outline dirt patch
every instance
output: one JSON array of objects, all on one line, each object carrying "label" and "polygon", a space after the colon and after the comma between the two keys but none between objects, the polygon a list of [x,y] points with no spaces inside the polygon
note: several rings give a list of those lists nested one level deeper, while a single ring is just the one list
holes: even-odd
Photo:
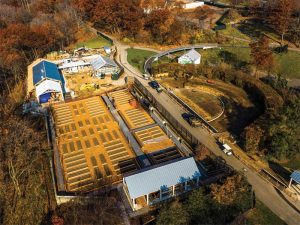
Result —
[{"label": "dirt patch", "polygon": [[117,80],[113,80],[111,79],[111,75],[106,75],[104,79],[101,79],[97,77],[93,76],[89,73],[88,72],[86,73],[80,73],[69,75],[64,75],[67,85],[70,91],[74,91],[77,96],[86,96],[99,94],[113,89],[119,86],[125,85],[124,78],[125,77],[121,77]]},{"label": "dirt patch", "polygon": [[200,25],[202,29],[207,29],[211,28],[213,24],[221,18],[224,13],[224,9],[221,9],[217,7],[207,5],[203,6],[201,8],[206,14],[208,16],[202,16],[202,20],[200,23],[199,16],[201,14],[198,8],[195,9],[183,10],[180,12],[176,12],[177,19],[179,19],[181,21],[187,21],[193,24],[195,24]]}]

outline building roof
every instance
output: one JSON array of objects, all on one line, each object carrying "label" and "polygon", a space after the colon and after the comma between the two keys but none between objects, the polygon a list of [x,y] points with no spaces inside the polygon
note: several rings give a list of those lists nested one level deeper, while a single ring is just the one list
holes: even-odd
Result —
[{"label": "building roof", "polygon": [[93,70],[97,70],[105,66],[108,66],[117,67],[117,64],[112,60],[106,57],[104,57],[100,55],[95,59],[96,60],[91,61],[91,63]]},{"label": "building roof", "polygon": [[50,80],[45,80],[40,83],[40,84],[36,86],[36,96],[38,97],[43,94],[49,92],[61,92],[62,94],[62,88],[60,83],[56,81]]},{"label": "building roof", "polygon": [[200,58],[201,58],[200,52],[199,54],[196,50],[192,49],[190,51],[180,57],[180,58],[183,57],[187,57],[193,61],[195,61],[199,59]]},{"label": "building roof", "polygon": [[294,171],[291,175],[290,177],[296,182],[299,184],[300,184],[300,171]]},{"label": "building roof", "polygon": [[202,177],[195,162],[194,158],[190,157],[185,159],[168,164],[158,167],[154,168],[150,168],[150,169],[139,173],[127,176],[124,179],[128,189],[131,198],[137,198],[144,195],[158,191],[166,187],[170,187],[179,183],[182,183],[192,178]]},{"label": "building roof", "polygon": [[83,66],[89,66],[90,64],[90,62],[86,62],[82,60],[78,60],[80,61],[73,61],[67,62],[69,61],[64,62],[60,67],[59,65],[59,69],[65,69],[74,67]]},{"label": "building roof", "polygon": [[33,67],[33,83],[34,85],[46,78],[49,78],[55,80],[61,81],[61,77],[58,69],[56,64],[50,62],[45,60],[44,60],[40,62]]}]

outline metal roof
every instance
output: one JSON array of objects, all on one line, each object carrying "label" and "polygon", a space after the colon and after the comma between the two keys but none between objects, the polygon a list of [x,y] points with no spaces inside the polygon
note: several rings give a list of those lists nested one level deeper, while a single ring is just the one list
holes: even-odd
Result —
[{"label": "metal roof", "polygon": [[190,157],[168,164],[159,167],[151,168],[145,171],[135,174],[123,177],[128,189],[130,197],[133,199],[144,195],[158,191],[167,187],[170,187],[179,183],[182,183],[190,179],[194,178],[201,177],[201,175],[195,162],[194,158]]},{"label": "metal roof", "polygon": [[43,60],[33,67],[33,83],[34,85],[46,78],[49,78],[55,80],[61,81],[61,77],[58,69],[56,64],[50,62],[45,60]]},{"label": "metal roof", "polygon": [[195,49],[191,49],[190,51],[180,57],[180,58],[183,57],[187,57],[193,61],[195,61],[199,59],[200,58],[201,58],[200,52],[199,54]]},{"label": "metal roof", "polygon": [[102,57],[100,54],[96,59],[91,62],[91,63],[93,70],[97,70],[103,67],[108,65],[109,66],[117,67],[117,64],[112,60],[106,57]]},{"label": "metal roof", "polygon": [[89,66],[90,64],[90,62],[86,62],[82,60],[78,60],[80,61],[76,61],[64,62],[61,66],[60,64],[59,69],[63,69],[75,67],[84,66]]},{"label": "metal roof", "polygon": [[300,171],[294,171],[291,175],[290,177],[296,182],[299,184],[300,184]]}]

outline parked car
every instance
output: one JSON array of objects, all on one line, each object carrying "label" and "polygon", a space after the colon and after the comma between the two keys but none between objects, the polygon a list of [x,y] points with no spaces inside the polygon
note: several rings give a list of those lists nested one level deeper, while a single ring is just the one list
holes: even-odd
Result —
[{"label": "parked car", "polygon": [[150,86],[154,89],[156,89],[160,87],[157,81],[152,81],[148,82],[149,85]]},{"label": "parked car", "polygon": [[184,119],[193,127],[197,127],[201,125],[201,122],[194,114],[190,113],[183,113],[182,115],[183,119]]},{"label": "parked car", "polygon": [[149,80],[150,79],[150,75],[145,73],[144,75],[143,73],[143,77],[145,80]]},{"label": "parked car", "polygon": [[157,81],[152,81],[148,82],[149,85],[150,86],[154,89],[159,93],[161,93],[163,90],[160,86]]},{"label": "parked car", "polygon": [[155,89],[157,90],[156,91],[159,93],[160,93],[164,90],[160,87]]},{"label": "parked car", "polygon": [[227,144],[223,144],[222,147],[223,145],[223,152],[228,155],[230,155],[228,156],[232,155],[232,151],[231,147]]}]

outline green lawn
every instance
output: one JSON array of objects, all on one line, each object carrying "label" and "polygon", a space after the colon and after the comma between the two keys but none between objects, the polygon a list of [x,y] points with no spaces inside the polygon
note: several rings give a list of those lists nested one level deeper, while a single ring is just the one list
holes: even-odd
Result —
[{"label": "green lawn", "polygon": [[[288,53],[284,54],[275,54],[274,52],[274,56],[276,64],[275,71],[287,77],[288,78],[300,78],[300,52],[296,52],[290,51]],[[205,60],[205,58],[210,61],[215,61],[216,57],[221,57],[217,55],[222,51],[222,50],[232,54],[236,60],[242,61],[246,63],[250,63],[251,61],[250,52],[250,48],[243,48],[225,47],[221,49],[216,49],[208,50],[212,52],[206,52],[206,58],[203,54],[202,59],[203,60]]]},{"label": "green lawn", "polygon": [[246,216],[248,220],[247,222],[252,225],[283,225],[287,224],[283,221],[269,209],[261,202],[258,200],[257,199],[255,209],[251,210]]},{"label": "green lawn", "polygon": [[278,72],[282,74],[287,76],[289,78],[300,78],[300,52],[294,52],[290,51],[286,54],[278,55],[278,54],[275,56],[276,60],[279,64]]},{"label": "green lawn", "polygon": [[[225,47],[213,49],[209,49],[203,50],[204,49],[196,50],[201,53],[202,59],[201,64],[207,61],[214,64],[218,64],[222,60],[230,64],[236,64],[238,61],[238,65],[245,66],[251,64],[250,48],[245,46],[246,47]],[[274,52],[274,57],[276,64],[275,68],[274,68],[276,72],[281,74],[287,78],[300,78],[300,52],[289,51],[288,53],[284,54],[275,54]],[[128,60],[132,59],[135,61],[130,63],[140,69],[137,62],[141,60],[144,56],[142,55],[148,53],[150,54],[145,56],[149,57],[152,54],[156,54],[147,52],[149,51],[135,50],[136,49],[130,50],[129,48],[128,52],[131,51],[133,56],[128,56]],[[161,58],[156,62],[152,65],[171,62],[172,60],[166,57]],[[172,54],[177,57],[185,53],[185,51],[180,51]],[[135,54],[142,54],[137,60]],[[144,62],[142,59],[141,63],[143,64]]]},{"label": "green lawn", "polygon": [[127,49],[127,60],[129,63],[130,64],[138,69],[142,72],[144,72],[143,67],[146,60],[147,59],[151,56],[157,54],[154,52],[145,50],[141,50],[132,48],[128,48],[130,49]]},{"label": "green lawn", "polygon": [[84,42],[81,42],[76,44],[76,48],[82,47],[84,46],[90,48],[101,48],[105,46],[111,46],[112,44],[111,42],[104,38],[100,36],[97,37],[89,40],[88,40]]},{"label": "green lawn", "polygon": [[227,24],[226,27],[226,29],[222,30],[219,31],[219,33],[224,35],[233,37],[240,38],[248,40],[251,40],[250,37],[244,34],[237,29],[233,27],[232,26],[231,24]]}]

